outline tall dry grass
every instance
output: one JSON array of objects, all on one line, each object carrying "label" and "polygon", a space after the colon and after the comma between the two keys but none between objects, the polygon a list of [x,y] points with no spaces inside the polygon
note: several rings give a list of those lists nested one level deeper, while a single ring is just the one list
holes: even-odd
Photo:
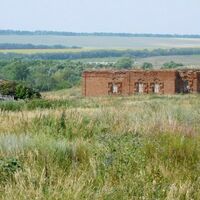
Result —
[{"label": "tall dry grass", "polygon": [[53,103],[52,107],[46,106],[46,102],[21,102],[21,109],[13,109],[16,103],[11,106],[0,103],[1,110],[0,115],[0,199],[130,199],[197,199],[200,195],[200,167],[200,139],[199,135],[200,125],[200,95],[147,96],[87,98],[82,98],[79,92],[71,91],[65,96],[63,91],[58,93],[44,94],[49,103]]}]

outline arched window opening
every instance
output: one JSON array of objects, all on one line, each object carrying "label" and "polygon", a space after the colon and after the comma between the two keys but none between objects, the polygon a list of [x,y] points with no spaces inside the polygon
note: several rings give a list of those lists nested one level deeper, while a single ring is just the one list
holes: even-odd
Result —
[{"label": "arched window opening", "polygon": [[155,83],[154,86],[154,93],[157,93],[157,95],[160,91],[160,84],[159,83]]},{"label": "arched window opening", "polygon": [[143,83],[139,83],[138,86],[138,93],[143,93],[144,91],[144,84]]},{"label": "arched window opening", "polygon": [[108,94],[112,95],[113,93],[113,95],[118,94],[122,94],[122,83],[120,82],[116,83],[108,83]]},{"label": "arched window opening", "polygon": [[189,81],[188,80],[184,80],[183,83],[183,92],[185,93],[189,93],[190,91]]},{"label": "arched window opening", "polygon": [[117,94],[118,92],[118,86],[115,84],[113,84],[112,87],[112,92],[113,94]]}]

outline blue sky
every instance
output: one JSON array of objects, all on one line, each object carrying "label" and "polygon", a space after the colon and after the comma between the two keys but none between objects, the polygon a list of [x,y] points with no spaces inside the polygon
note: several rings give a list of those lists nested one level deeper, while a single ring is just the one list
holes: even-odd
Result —
[{"label": "blue sky", "polygon": [[142,33],[161,33],[194,34],[200,34],[200,0],[0,0],[1,9],[0,16],[0,29],[31,30],[48,30],[63,31],[86,32],[119,32]]}]

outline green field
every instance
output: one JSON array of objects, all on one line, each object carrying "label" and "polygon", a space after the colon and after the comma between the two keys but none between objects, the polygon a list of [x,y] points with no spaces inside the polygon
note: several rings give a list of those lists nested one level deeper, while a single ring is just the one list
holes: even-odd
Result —
[{"label": "green field", "polygon": [[75,49],[71,48],[67,48],[65,49],[10,49],[6,50],[0,49],[0,53],[9,53],[26,54],[34,54],[51,53],[73,53],[87,51],[91,51],[96,49],[90,48],[76,48],[78,49],[74,48]]},{"label": "green field", "polygon": [[[161,49],[176,48],[200,48],[200,39],[182,38],[165,38],[143,37],[129,37],[95,36],[23,36],[11,35],[9,36],[0,36],[0,43],[14,43],[25,44],[30,43],[36,45],[41,45],[39,44],[48,45],[57,45],[55,44],[63,45],[69,47],[73,46],[77,46],[82,47],[77,49],[70,48],[62,49],[20,49],[4,50],[0,50],[0,53],[10,53],[25,54],[29,55],[33,54],[58,53],[78,53],[90,51],[100,50],[128,50],[126,49],[135,50],[140,50],[147,49],[151,50],[161,48]],[[144,62],[148,62],[152,63],[156,67],[161,67],[164,63],[172,61],[182,63],[186,66],[195,67],[199,67],[200,59],[200,55],[194,55],[192,56],[188,55],[183,56],[161,56],[145,58],[136,58],[135,61],[134,66],[141,66]],[[105,58],[94,58],[78,59],[84,63],[91,62],[97,63],[100,62],[104,63],[107,62],[115,62],[120,58],[107,57]]]},{"label": "green field", "polygon": [[[135,58],[134,61],[134,67],[138,67],[142,66],[144,62],[147,62],[152,63],[155,68],[160,68],[164,63],[168,62],[173,61],[177,63],[181,63],[185,66],[189,67],[194,68],[200,67],[200,55],[186,55],[184,56],[157,56],[145,58]],[[96,49],[88,48],[82,48],[80,49],[32,49],[26,49],[6,50],[0,50],[0,53],[12,53],[25,54],[29,55],[39,53],[72,53],[87,51],[92,51]],[[110,63],[114,63],[121,58],[117,57],[107,57],[105,58],[93,58],[77,59],[77,61],[80,61],[84,63],[103,63],[101,64]]]},{"label": "green field", "polygon": [[139,58],[135,60],[135,66],[141,66],[144,62],[148,62],[152,63],[155,68],[160,68],[163,64],[168,62],[173,61],[177,63],[182,63],[184,66],[192,68],[199,68],[200,66],[200,55],[187,55],[183,56],[161,56],[145,58]]},{"label": "green field", "polygon": [[94,48],[99,49],[97,48],[110,49],[108,48],[114,49],[119,48],[128,49],[126,48],[135,49],[142,49],[169,48],[196,47],[200,47],[200,39],[178,38],[159,38],[137,37],[123,37],[89,36],[25,36],[10,35],[6,36],[0,36],[0,43],[16,43],[25,44],[29,43],[37,45],[43,44],[44,45],[54,45],[58,44],[70,47],[73,46],[77,46],[87,48]]},{"label": "green field", "polygon": [[43,100],[8,102],[0,102],[0,199],[5,200],[47,199],[98,200],[113,200],[118,199],[130,200],[143,199],[148,200],[157,199],[161,200],[168,199],[199,199],[200,193],[200,116],[200,95],[178,95],[170,96],[140,95],[125,97],[82,98],[79,88],[55,92],[43,93]]},{"label": "green field", "polygon": [[[145,61],[153,64],[154,68],[159,68],[164,65],[163,64],[168,62],[173,61],[177,63],[182,63],[184,66],[192,68],[199,68],[200,66],[200,55],[187,55],[183,56],[159,56],[144,58],[135,58],[134,61],[134,67],[141,67]],[[79,59],[76,61],[80,61],[84,63],[104,63],[108,62],[109,63],[114,63],[121,58],[110,57],[108,58],[99,58],[83,59]]]}]

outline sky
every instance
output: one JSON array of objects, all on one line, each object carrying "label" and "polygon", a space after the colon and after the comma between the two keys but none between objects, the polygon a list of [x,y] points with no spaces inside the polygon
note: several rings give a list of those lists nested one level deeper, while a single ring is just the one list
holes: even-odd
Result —
[{"label": "sky", "polygon": [[163,34],[167,33],[176,34],[200,34],[200,0],[0,0],[0,6],[1,10],[0,15],[0,29],[29,30],[46,30],[61,31],[84,32],[116,32],[139,33],[158,33]]}]

